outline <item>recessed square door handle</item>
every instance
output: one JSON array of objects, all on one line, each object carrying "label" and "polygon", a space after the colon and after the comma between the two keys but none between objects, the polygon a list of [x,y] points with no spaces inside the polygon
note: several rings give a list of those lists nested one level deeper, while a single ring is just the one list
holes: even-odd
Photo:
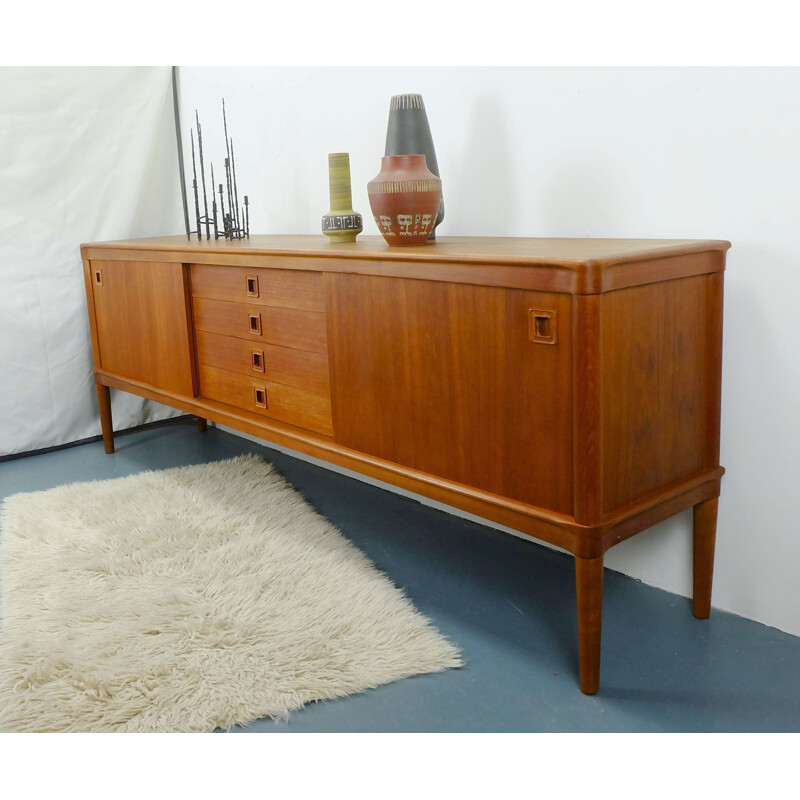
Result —
[{"label": "recessed square door handle", "polygon": [[534,343],[549,344],[551,345],[556,344],[557,324],[556,312],[553,310],[529,309],[529,341]]},{"label": "recessed square door handle", "polygon": [[255,349],[251,349],[251,364],[253,371],[264,373],[265,369],[264,354],[263,350]]}]

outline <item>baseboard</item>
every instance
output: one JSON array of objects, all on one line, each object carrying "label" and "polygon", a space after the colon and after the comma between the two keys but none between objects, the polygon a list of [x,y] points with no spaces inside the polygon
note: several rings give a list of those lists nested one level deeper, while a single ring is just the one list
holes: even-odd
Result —
[{"label": "baseboard", "polygon": [[[35,450],[13,453],[0,456],[0,463],[66,449],[97,442],[102,441],[102,433],[94,436]],[[123,436],[148,429],[157,428],[178,423],[186,424],[188,422],[193,422],[195,418],[191,415],[181,415],[149,422],[123,429],[114,430],[114,437]]]}]

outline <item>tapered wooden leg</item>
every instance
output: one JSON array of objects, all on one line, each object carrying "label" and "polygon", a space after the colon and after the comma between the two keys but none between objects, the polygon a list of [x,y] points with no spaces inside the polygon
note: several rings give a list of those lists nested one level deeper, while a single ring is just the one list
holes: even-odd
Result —
[{"label": "tapered wooden leg", "polygon": [[579,652],[580,685],[581,691],[587,694],[596,694],[599,688],[601,642],[603,563],[603,556],[592,559],[575,557],[577,601]]},{"label": "tapered wooden leg", "polygon": [[695,617],[706,620],[710,615],[714,557],[718,507],[718,497],[693,506],[693,612]]},{"label": "tapered wooden leg", "polygon": [[112,454],[114,451],[114,440],[112,418],[110,395],[110,391],[109,387],[99,384],[96,385],[98,398],[103,440],[106,454]]},{"label": "tapered wooden leg", "polygon": [[196,417],[196,421],[199,432],[205,432],[207,429],[207,420],[204,418]]}]

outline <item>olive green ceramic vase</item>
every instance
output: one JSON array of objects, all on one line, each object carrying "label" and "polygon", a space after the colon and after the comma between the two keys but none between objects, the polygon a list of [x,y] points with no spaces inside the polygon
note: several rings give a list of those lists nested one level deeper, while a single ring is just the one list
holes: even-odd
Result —
[{"label": "olive green ceramic vase", "polygon": [[352,205],[349,153],[333,153],[328,155],[329,165],[329,186],[331,210],[322,217],[322,232],[334,242],[353,242],[363,229],[363,220],[361,215],[353,210]]}]

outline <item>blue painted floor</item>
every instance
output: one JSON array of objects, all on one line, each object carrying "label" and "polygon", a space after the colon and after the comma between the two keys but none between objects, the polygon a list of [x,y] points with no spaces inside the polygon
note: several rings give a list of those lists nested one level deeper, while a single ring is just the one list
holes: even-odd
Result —
[{"label": "blue painted floor", "polygon": [[348,698],[314,704],[294,713],[288,722],[261,720],[237,732],[406,732],[704,731],[709,732],[800,731],[800,638],[715,609],[709,621],[695,620],[688,600],[607,570],[605,575],[603,647],[600,694],[588,697],[578,690],[573,561],[571,557],[467,521],[211,428],[202,435],[188,419],[116,437],[117,453],[107,456],[98,442],[0,463],[0,498],[16,492],[44,489],[68,482],[117,477],[146,470],[213,461],[244,453],[257,453],[273,463],[304,497],[358,546],[400,586],[441,631],[463,649],[465,668],[411,678]]}]

